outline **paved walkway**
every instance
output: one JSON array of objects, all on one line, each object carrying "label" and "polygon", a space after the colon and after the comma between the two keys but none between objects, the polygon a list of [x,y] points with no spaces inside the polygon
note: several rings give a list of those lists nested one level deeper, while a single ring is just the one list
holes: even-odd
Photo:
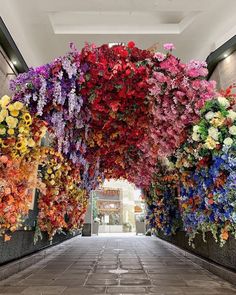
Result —
[{"label": "paved walkway", "polygon": [[46,259],[19,273],[0,283],[0,294],[28,294],[32,295],[41,294],[85,295],[89,294],[148,294],[171,295],[192,295],[222,294],[227,295],[236,294],[236,290],[228,283],[217,277],[180,255],[177,255],[169,250],[158,241],[149,237],[101,237],[83,238],[79,237],[74,239],[67,243],[66,248],[58,251]]}]

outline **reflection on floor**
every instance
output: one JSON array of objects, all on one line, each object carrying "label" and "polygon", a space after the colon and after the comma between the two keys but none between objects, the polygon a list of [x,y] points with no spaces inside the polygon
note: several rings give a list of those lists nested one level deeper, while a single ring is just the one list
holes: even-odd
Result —
[{"label": "reflection on floor", "polygon": [[118,236],[82,238],[80,237],[75,238],[61,250],[31,267],[15,275],[4,281],[0,282],[0,294],[28,294],[32,295],[41,294],[85,295],[90,294],[153,294],[172,295],[193,294],[197,295],[216,294],[223,294],[225,295],[236,294],[236,290],[233,286],[200,267],[182,256],[172,252],[155,239],[149,237],[139,236],[135,237],[128,234]]}]

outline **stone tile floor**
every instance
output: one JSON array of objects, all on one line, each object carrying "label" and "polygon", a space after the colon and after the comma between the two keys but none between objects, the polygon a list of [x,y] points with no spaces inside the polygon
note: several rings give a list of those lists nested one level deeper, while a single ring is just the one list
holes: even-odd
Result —
[{"label": "stone tile floor", "polygon": [[5,280],[0,282],[0,294],[25,294],[34,295],[39,294],[43,295],[50,294],[74,295],[101,294],[127,294],[187,295],[191,294],[196,295],[222,294],[227,295],[236,294],[236,289],[230,284],[193,263],[188,259],[171,251],[158,241],[149,237],[116,237],[80,237],[72,239],[62,250],[57,251],[45,259],[34,265],[16,274]]}]

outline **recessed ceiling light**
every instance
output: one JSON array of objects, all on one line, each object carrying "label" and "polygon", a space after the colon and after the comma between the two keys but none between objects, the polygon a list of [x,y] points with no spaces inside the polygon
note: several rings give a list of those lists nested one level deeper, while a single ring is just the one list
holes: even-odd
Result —
[{"label": "recessed ceiling light", "polygon": [[13,65],[17,65],[17,61],[14,60],[12,61]]},{"label": "recessed ceiling light", "polygon": [[226,52],[224,55],[224,57],[225,59],[228,55]]}]

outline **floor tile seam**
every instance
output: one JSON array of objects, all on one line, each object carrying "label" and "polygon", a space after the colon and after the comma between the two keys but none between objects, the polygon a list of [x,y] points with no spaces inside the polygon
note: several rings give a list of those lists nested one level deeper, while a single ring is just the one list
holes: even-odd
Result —
[{"label": "floor tile seam", "polygon": [[[94,271],[95,267],[99,264],[98,263],[99,258],[97,259],[96,260],[93,266],[88,273],[83,285],[84,286],[86,286],[86,284],[89,278]],[[103,250],[100,250],[104,252],[104,248]],[[100,253],[101,255],[101,252]]]},{"label": "floor tile seam", "polygon": [[149,275],[147,271],[144,267],[139,255],[137,255],[140,265],[141,264],[143,272],[145,273],[149,281],[152,282],[150,279]]}]

